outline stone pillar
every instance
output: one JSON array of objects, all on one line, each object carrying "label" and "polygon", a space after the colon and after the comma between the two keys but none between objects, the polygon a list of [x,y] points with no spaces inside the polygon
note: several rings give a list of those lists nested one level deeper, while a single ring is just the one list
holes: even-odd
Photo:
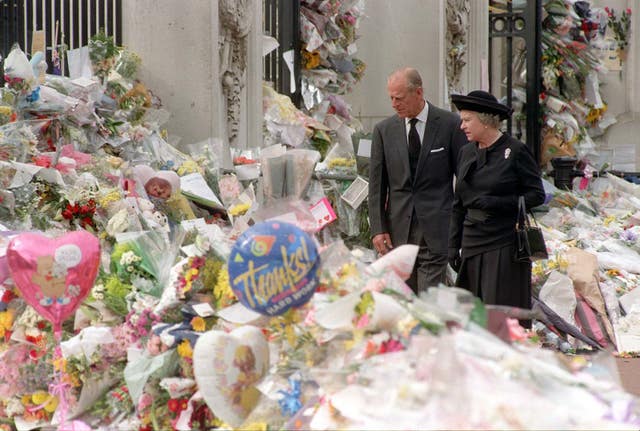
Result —
[{"label": "stone pillar", "polygon": [[246,147],[262,147],[263,143],[263,138],[262,134],[263,126],[263,104],[262,106],[263,94],[262,88],[263,80],[263,42],[262,19],[262,0],[252,0],[253,18],[252,30],[249,35],[248,46],[248,63],[245,106],[247,114],[246,117]]},{"label": "stone pillar", "polygon": [[[139,76],[142,82],[161,99],[164,107],[172,115],[166,126],[169,134],[180,138],[179,148],[186,149],[189,145],[213,139],[220,139],[226,151],[231,144],[241,148],[260,146],[262,125],[262,0],[190,0],[186,2],[171,0],[137,0],[123,3],[123,44],[143,58]],[[223,72],[228,72],[225,79],[230,85],[226,94],[223,87]],[[228,59],[237,59],[223,64],[222,59],[226,52]],[[225,27],[221,25],[221,6],[224,17]],[[222,158],[228,167],[227,154]],[[234,103],[228,110],[228,100]]]},{"label": "stone pillar", "polygon": [[261,89],[262,73],[262,45],[261,0],[217,0],[219,21],[218,44],[220,52],[219,69],[223,99],[226,117],[226,137],[231,148],[243,148],[261,146],[260,134],[262,119],[262,93]]},{"label": "stone pillar", "polygon": [[489,20],[488,2],[482,1],[470,1],[469,26],[467,42],[467,65],[463,71],[461,81],[462,87],[467,92],[477,89],[488,90],[488,76]]}]

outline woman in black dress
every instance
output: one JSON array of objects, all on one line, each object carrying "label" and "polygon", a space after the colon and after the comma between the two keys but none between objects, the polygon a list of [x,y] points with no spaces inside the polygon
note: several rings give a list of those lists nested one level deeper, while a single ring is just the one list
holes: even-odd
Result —
[{"label": "woman in black dress", "polygon": [[496,98],[488,92],[477,90],[465,95],[452,95],[452,101],[458,109],[462,120],[461,127],[470,143],[462,148],[459,154],[455,193],[450,227],[449,262],[458,273],[456,285],[468,290],[488,304],[513,306],[523,308],[531,308],[531,264],[514,261],[515,228],[519,196],[523,196],[528,209],[544,203],[545,195],[538,166],[529,148],[523,143],[499,130],[500,122],[511,115],[510,108],[498,102]]}]

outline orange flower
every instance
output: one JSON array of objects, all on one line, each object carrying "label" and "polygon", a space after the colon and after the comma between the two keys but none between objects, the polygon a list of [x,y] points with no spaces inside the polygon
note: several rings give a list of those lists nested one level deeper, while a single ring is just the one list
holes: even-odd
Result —
[{"label": "orange flower", "polygon": [[205,331],[206,327],[206,323],[202,317],[198,316],[197,316],[192,319],[190,323],[193,330],[198,331],[196,332],[201,332]]}]

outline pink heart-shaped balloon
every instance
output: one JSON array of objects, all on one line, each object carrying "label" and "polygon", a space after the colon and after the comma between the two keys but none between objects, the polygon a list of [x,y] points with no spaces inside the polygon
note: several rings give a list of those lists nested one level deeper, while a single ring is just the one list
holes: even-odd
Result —
[{"label": "pink heart-shaped balloon", "polygon": [[98,239],[86,231],[74,231],[53,239],[37,233],[22,233],[12,239],[7,248],[7,261],[12,279],[25,300],[30,305],[42,316],[52,323],[56,334],[61,330],[62,322],[74,312],[90,291],[97,275],[100,263],[100,245]]}]

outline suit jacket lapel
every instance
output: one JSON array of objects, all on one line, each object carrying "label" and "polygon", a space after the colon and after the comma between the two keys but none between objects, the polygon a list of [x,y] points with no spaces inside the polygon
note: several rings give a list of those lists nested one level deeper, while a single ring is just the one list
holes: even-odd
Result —
[{"label": "suit jacket lapel", "polygon": [[418,177],[418,173],[426,162],[432,148],[437,139],[437,135],[440,127],[440,114],[438,113],[433,105],[429,104],[429,109],[422,146],[418,163],[416,170],[416,178]]},{"label": "suit jacket lapel", "polygon": [[393,145],[393,150],[395,151],[397,158],[397,162],[401,163],[400,169],[410,178],[410,169],[406,128],[404,119],[396,116],[396,120],[392,125],[391,133],[394,139],[391,141],[394,143],[401,143],[398,145]]}]

